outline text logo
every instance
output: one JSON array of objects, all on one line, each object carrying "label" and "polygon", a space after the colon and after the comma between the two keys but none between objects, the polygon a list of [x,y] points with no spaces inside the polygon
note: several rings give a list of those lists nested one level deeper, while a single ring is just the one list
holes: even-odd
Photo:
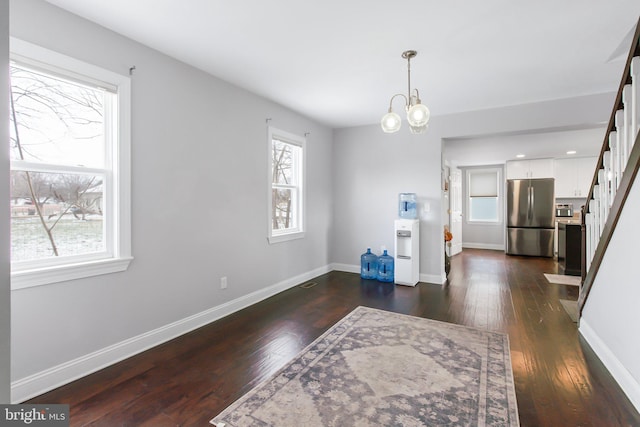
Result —
[{"label": "text logo", "polygon": [[2,404],[0,407],[0,427],[25,426],[50,427],[69,427],[69,405],[51,404],[52,405],[40,404],[20,404],[10,405]]}]

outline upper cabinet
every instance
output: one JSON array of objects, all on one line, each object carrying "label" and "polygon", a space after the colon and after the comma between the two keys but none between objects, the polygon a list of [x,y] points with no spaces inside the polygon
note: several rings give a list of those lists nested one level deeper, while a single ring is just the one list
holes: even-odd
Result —
[{"label": "upper cabinet", "polygon": [[554,178],[554,163],[553,159],[537,159],[535,160],[529,160],[507,161],[506,164],[506,178],[509,179],[546,178]]},{"label": "upper cabinet", "polygon": [[557,159],[554,161],[555,177],[555,192],[556,198],[566,198],[587,197],[590,186],[596,169],[597,157],[582,157],[584,158]]}]

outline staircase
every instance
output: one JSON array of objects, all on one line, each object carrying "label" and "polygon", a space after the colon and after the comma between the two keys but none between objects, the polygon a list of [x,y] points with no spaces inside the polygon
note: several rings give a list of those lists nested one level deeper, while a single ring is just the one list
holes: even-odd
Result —
[{"label": "staircase", "polygon": [[586,204],[583,208],[582,219],[583,246],[582,251],[582,285],[578,301],[579,313],[581,314],[616,226],[630,190],[633,185],[640,166],[640,135],[638,131],[640,126],[640,18],[636,28],[622,78],[613,108]]}]

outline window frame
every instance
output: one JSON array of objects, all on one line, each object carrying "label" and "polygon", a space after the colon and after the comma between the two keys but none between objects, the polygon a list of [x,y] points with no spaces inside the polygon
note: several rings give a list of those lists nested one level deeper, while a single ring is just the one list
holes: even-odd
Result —
[{"label": "window frame", "polygon": [[[104,190],[105,208],[105,231],[111,235],[105,242],[105,252],[52,259],[28,261],[12,264],[11,279],[12,290],[44,285],[70,280],[90,277],[104,274],[125,271],[133,258],[131,252],[131,167],[130,148],[131,82],[128,76],[122,75],[39,46],[11,37],[10,42],[10,59],[22,65],[80,82],[105,88],[116,94],[116,102],[113,106],[114,110],[113,123],[106,122],[105,131],[113,142],[106,151],[105,168],[83,168],[77,171],[81,173],[95,172],[105,176]],[[16,161],[16,165],[9,166],[12,171],[27,170],[59,173],[63,171],[76,174],[73,167],[56,168],[46,164],[36,164],[25,161]]]},{"label": "window frame", "polygon": [[[502,193],[500,182],[501,182],[501,169],[497,167],[490,168],[486,168],[468,169],[466,172],[466,206],[467,210],[466,221],[469,224],[487,224],[494,225],[502,223],[501,197]],[[496,174],[496,196],[489,196],[485,197],[479,196],[471,196],[471,181],[473,173],[480,174],[485,174],[489,172]],[[472,219],[472,198],[488,198],[495,199],[496,203],[496,215],[495,220],[479,219]]]},{"label": "window frame", "polygon": [[[305,182],[306,166],[306,138],[292,133],[269,126],[268,129],[268,166],[267,171],[268,175],[267,208],[267,227],[268,233],[267,238],[269,243],[271,244],[304,238],[305,234],[306,212]],[[276,185],[272,182],[273,178],[273,143],[274,139],[300,148],[300,154],[297,160],[295,175],[298,181],[298,185],[292,185],[286,186],[280,185]],[[274,230],[272,226],[272,192],[275,187],[285,187],[295,189],[297,193],[295,212],[296,217],[294,221],[297,225],[296,227],[283,230]]]}]

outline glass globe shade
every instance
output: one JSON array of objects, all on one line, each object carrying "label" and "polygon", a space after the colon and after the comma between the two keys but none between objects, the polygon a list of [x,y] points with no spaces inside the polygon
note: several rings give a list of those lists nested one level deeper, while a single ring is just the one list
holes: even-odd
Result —
[{"label": "glass globe shade", "polygon": [[408,111],[407,115],[407,119],[411,126],[419,127],[423,126],[427,124],[429,120],[430,114],[429,109],[425,105],[418,103],[419,104],[412,105]]},{"label": "glass globe shade", "polygon": [[410,130],[412,134],[420,134],[425,133],[428,127],[428,123],[427,125],[421,126],[411,126],[410,124]]},{"label": "glass globe shade", "polygon": [[399,115],[391,111],[386,114],[382,117],[381,124],[382,130],[386,133],[393,133],[399,130],[401,125],[401,119]]}]

